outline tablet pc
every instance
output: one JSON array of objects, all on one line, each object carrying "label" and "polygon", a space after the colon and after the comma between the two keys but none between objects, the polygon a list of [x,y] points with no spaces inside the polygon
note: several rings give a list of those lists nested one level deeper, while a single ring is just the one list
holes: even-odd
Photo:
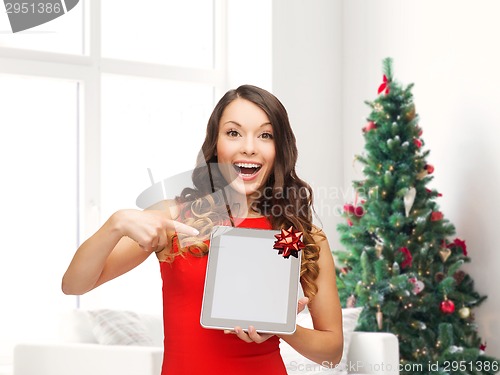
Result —
[{"label": "tablet pc", "polygon": [[273,247],[279,231],[271,230],[225,227],[215,227],[211,236],[201,314],[201,325],[206,328],[233,330],[236,325],[246,331],[251,324],[258,332],[288,334],[295,332],[301,260],[301,250],[296,257],[292,256],[285,258]]}]

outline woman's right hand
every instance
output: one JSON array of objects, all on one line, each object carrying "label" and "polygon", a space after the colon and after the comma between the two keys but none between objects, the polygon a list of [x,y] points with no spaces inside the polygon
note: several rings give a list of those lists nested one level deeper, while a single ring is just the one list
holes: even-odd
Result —
[{"label": "woman's right hand", "polygon": [[133,240],[146,252],[158,252],[164,249],[167,245],[168,241],[168,237],[167,233],[173,231],[193,236],[200,234],[196,229],[180,222],[171,219],[171,215],[165,210],[146,210],[142,211],[133,209],[127,209],[118,211],[113,215],[113,219],[117,228],[123,236],[128,237]]},{"label": "woman's right hand", "polygon": [[102,227],[82,244],[77,250],[62,280],[62,289],[65,294],[82,294],[104,283],[129,271],[141,263],[154,251],[160,251],[168,245],[168,235],[174,231],[194,236],[198,234],[195,229],[172,219],[175,215],[170,215],[170,207],[173,211],[176,206],[169,206],[164,202],[144,211],[129,209],[117,211],[104,223]]}]

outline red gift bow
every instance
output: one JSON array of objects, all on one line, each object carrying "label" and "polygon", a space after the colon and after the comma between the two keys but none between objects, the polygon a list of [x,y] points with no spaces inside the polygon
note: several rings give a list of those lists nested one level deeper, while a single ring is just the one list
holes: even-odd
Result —
[{"label": "red gift bow", "polygon": [[389,83],[387,78],[386,75],[383,75],[383,83],[379,86],[378,90],[378,94],[379,94],[385,90],[385,94],[389,94],[390,90]]},{"label": "red gift bow", "polygon": [[298,258],[298,253],[301,249],[305,248],[305,244],[301,240],[302,232],[297,231],[296,232],[292,226],[287,230],[281,229],[281,234],[276,234],[275,236],[277,240],[275,242],[273,248],[280,251],[277,253],[280,254],[286,259],[291,255]]}]

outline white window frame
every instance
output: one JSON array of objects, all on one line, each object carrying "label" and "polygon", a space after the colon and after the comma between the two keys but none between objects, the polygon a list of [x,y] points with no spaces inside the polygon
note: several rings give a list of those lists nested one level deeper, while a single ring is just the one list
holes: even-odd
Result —
[{"label": "white window frame", "polygon": [[202,69],[105,58],[101,57],[101,11],[100,0],[82,0],[80,5],[84,7],[84,14],[89,18],[89,54],[81,56],[21,49],[0,47],[0,73],[73,80],[81,83],[83,87],[82,95],[79,99],[81,114],[78,120],[79,143],[79,200],[78,209],[79,215],[78,242],[94,233],[101,223],[100,210],[101,205],[100,188],[100,163],[101,93],[101,76],[106,73],[191,83],[206,84],[214,87],[214,99],[220,97],[228,88],[226,63],[227,59],[227,0],[214,0],[214,65],[213,69]]}]

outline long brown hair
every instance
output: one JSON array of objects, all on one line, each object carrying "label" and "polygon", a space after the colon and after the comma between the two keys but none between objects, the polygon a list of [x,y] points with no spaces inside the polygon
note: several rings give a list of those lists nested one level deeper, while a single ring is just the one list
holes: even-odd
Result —
[{"label": "long brown hair", "polygon": [[[186,223],[199,229],[201,233],[206,235],[216,223],[222,221],[225,213],[213,212],[212,207],[225,207],[224,202],[214,202],[213,192],[224,187],[227,183],[217,168],[210,168],[218,162],[216,152],[220,120],[225,108],[237,98],[245,99],[255,104],[265,112],[272,126],[276,152],[273,170],[264,187],[259,191],[252,208],[268,218],[273,229],[287,228],[292,226],[297,230],[303,232],[303,241],[306,246],[302,253],[301,282],[305,295],[312,299],[317,292],[316,279],[319,273],[317,262],[319,255],[319,246],[315,243],[313,235],[321,233],[312,223],[313,205],[313,193],[311,187],[297,176],[295,169],[298,155],[296,140],[290,125],[287,112],[282,104],[275,96],[263,89],[249,85],[244,85],[226,93],[216,105],[208,121],[205,139],[197,159],[197,165],[192,176],[194,188],[186,188],[176,199],[181,208],[181,214]],[[188,251],[194,255],[203,256],[209,252],[206,243],[196,243],[170,255],[170,262],[175,257]]]}]

